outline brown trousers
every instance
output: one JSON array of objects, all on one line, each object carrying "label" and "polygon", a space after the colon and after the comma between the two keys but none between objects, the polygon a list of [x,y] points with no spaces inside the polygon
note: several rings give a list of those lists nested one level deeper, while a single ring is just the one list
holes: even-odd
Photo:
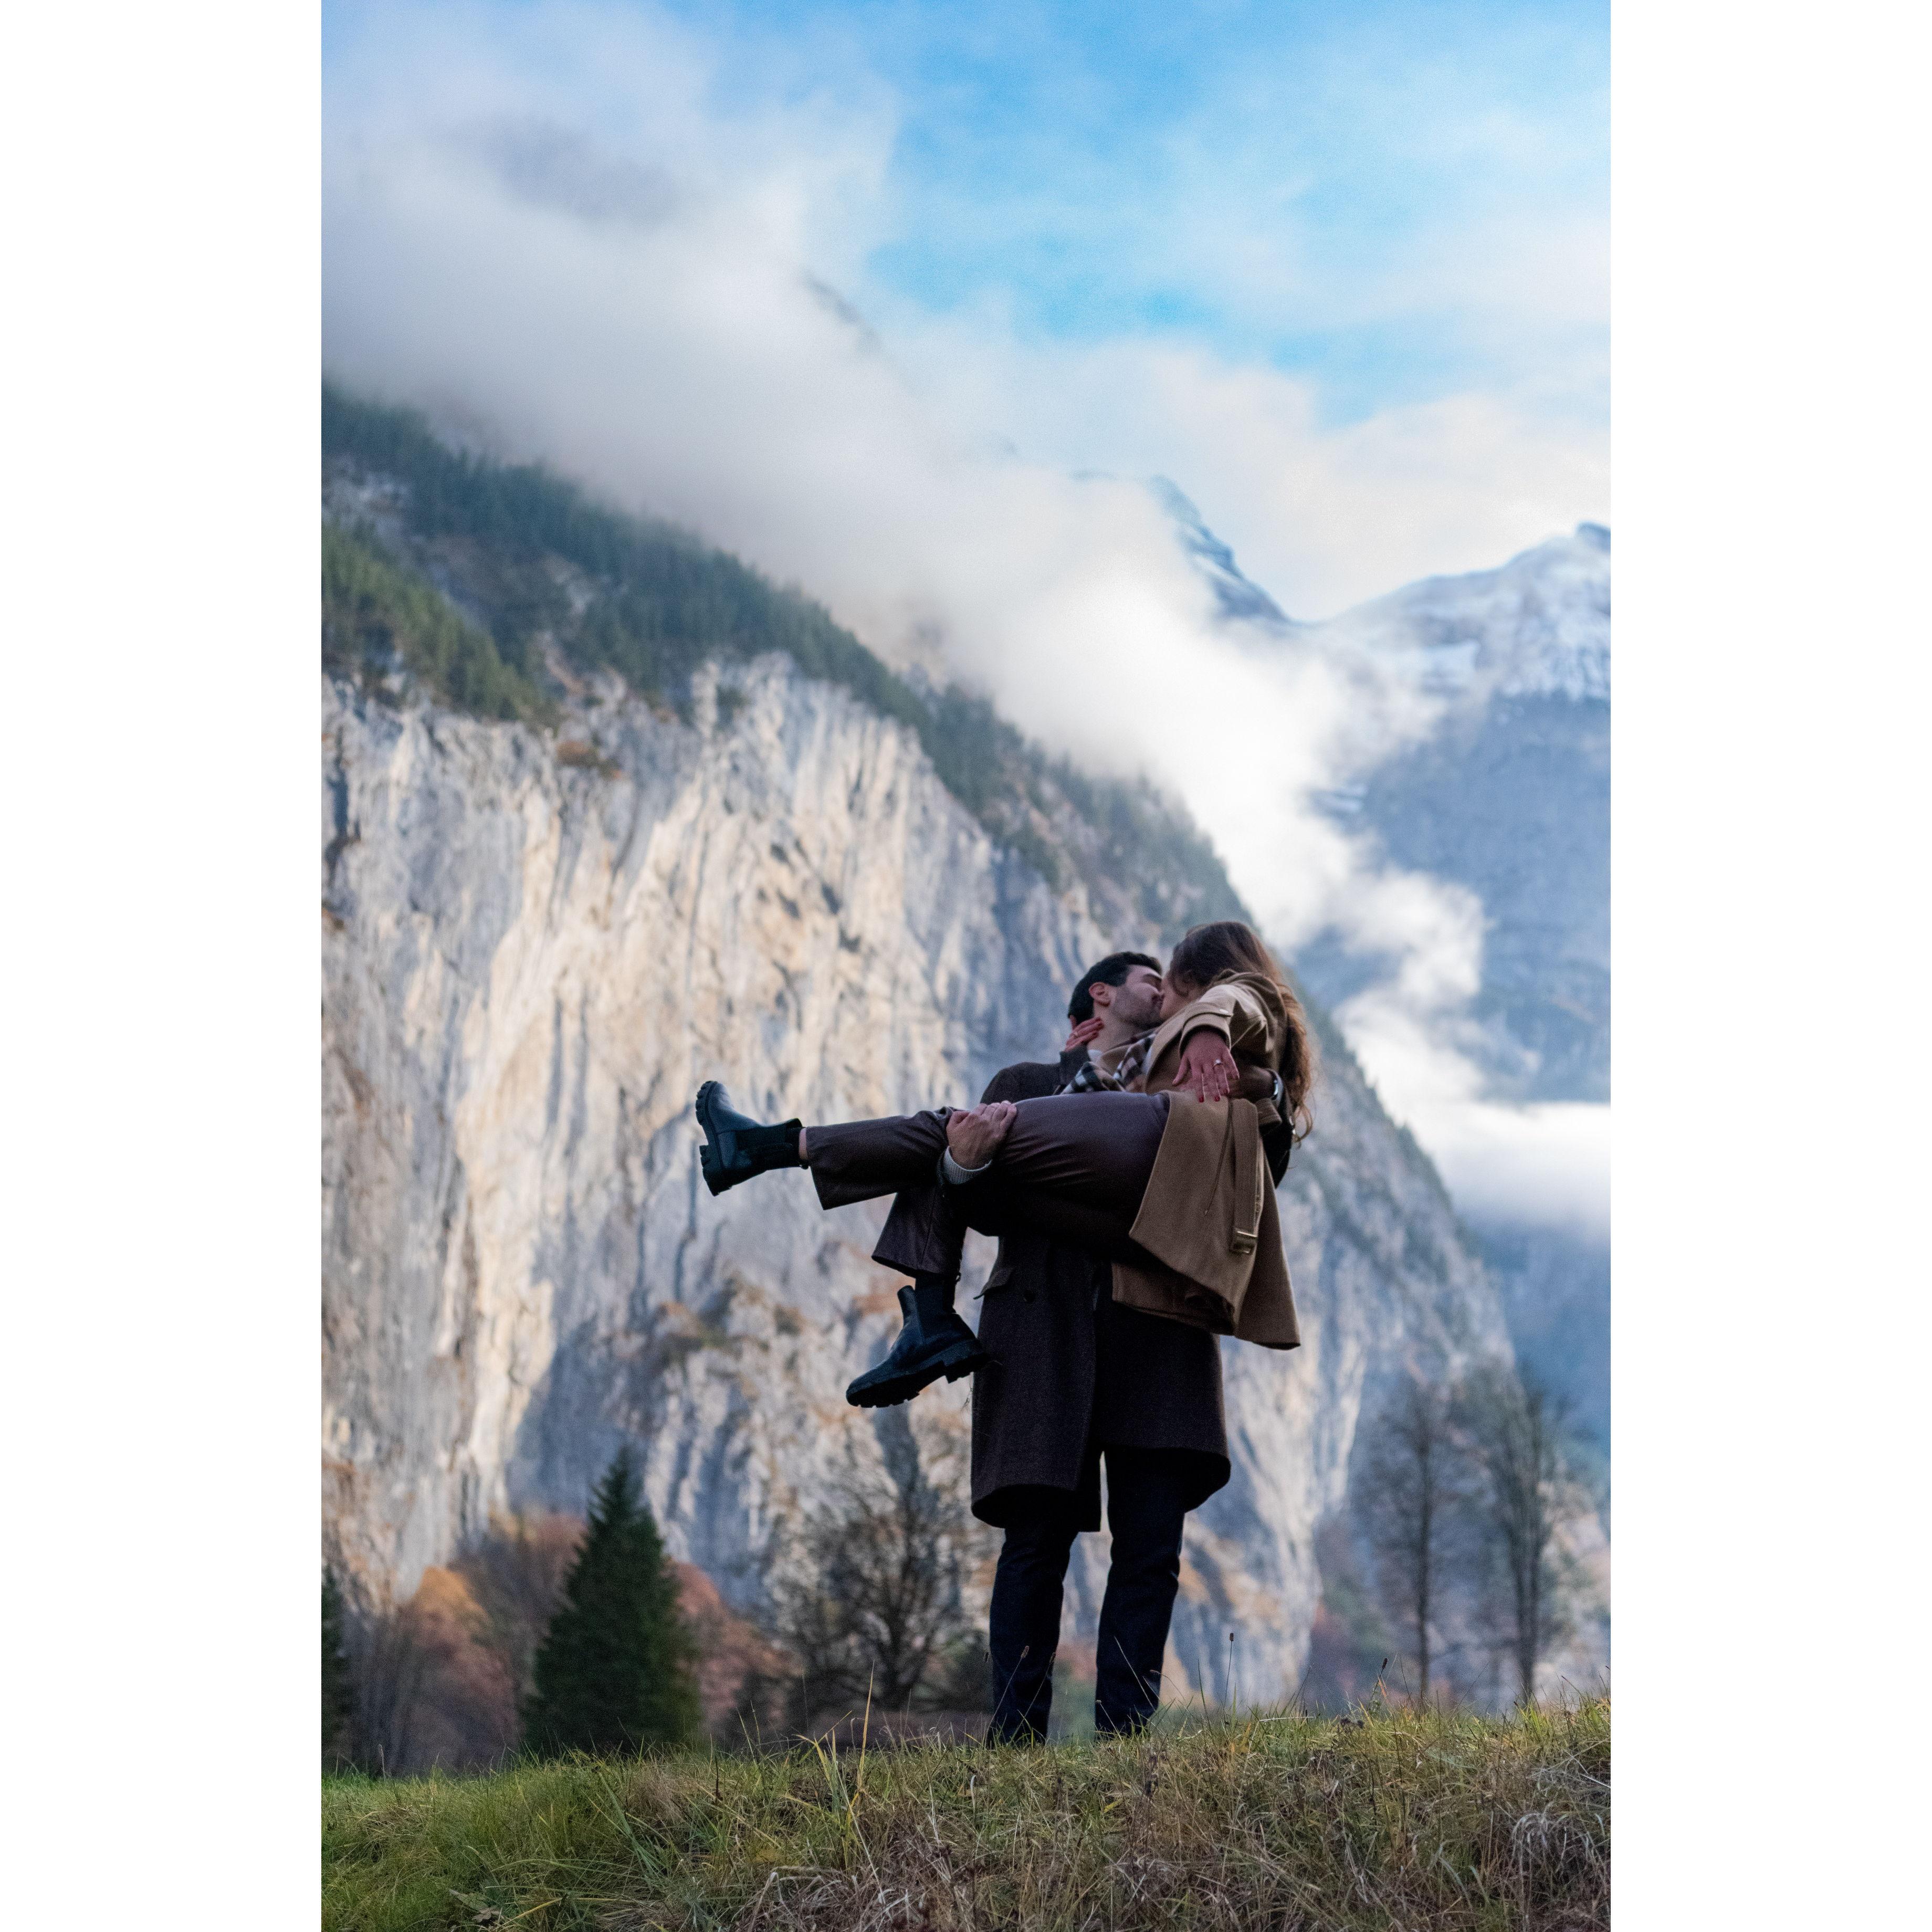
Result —
[{"label": "brown trousers", "polygon": [[1018,1102],[1014,1121],[987,1177],[964,1187],[946,1188],[939,1178],[949,1109],[808,1129],[805,1156],[822,1205],[827,1209],[893,1193],[897,1196],[873,1258],[904,1274],[957,1276],[966,1228],[995,1235],[1028,1226],[1064,1244],[1140,1266],[1151,1262],[1129,1235],[1161,1144],[1168,1106],[1168,1096],[1106,1093],[1057,1095]]}]

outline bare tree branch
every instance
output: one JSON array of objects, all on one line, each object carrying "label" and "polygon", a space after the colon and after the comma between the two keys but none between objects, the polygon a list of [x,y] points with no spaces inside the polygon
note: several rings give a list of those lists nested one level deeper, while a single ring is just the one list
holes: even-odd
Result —
[{"label": "bare tree branch", "polygon": [[1411,1378],[1382,1412],[1372,1428],[1367,1454],[1355,1486],[1385,1600],[1396,1621],[1411,1634],[1419,1678],[1418,1701],[1428,1702],[1438,1647],[1436,1629],[1442,1614],[1450,1538],[1468,1496],[1464,1455],[1454,1429],[1448,1400],[1442,1391]]},{"label": "bare tree branch", "polygon": [[955,1472],[945,1460],[928,1461],[908,1426],[880,1462],[851,1454],[798,1534],[796,1572],[773,1592],[779,1636],[796,1658],[804,1682],[802,1722],[833,1701],[869,1699],[879,1708],[904,1710],[939,1692],[944,1665],[968,1632],[960,1600],[964,1559],[971,1526]]},{"label": "bare tree branch", "polygon": [[1573,1582],[1558,1541],[1560,1532],[1582,1508],[1582,1497],[1570,1463],[1566,1408],[1538,1385],[1492,1370],[1470,1380],[1458,1406],[1481,1475],[1480,1508],[1491,1549],[1507,1587],[1509,1634],[1522,1703],[1534,1701],[1538,1665],[1567,1618]]}]

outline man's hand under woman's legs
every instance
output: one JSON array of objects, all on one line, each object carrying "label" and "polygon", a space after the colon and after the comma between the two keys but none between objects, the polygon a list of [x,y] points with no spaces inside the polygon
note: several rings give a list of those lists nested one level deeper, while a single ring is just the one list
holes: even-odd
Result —
[{"label": "man's hand under woman's legs", "polygon": [[960,1168],[979,1168],[990,1162],[1011,1129],[1016,1112],[1015,1103],[1001,1101],[952,1112],[946,1124],[948,1151]]}]

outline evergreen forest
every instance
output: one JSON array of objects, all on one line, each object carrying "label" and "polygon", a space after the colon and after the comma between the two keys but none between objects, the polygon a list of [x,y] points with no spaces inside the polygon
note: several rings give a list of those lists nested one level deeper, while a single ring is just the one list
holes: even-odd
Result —
[{"label": "evergreen forest", "polygon": [[1088,775],[1025,739],[983,696],[954,683],[940,689],[898,674],[816,602],[673,524],[610,508],[542,465],[505,463],[445,440],[418,412],[368,401],[326,382],[321,397],[325,472],[356,482],[381,502],[382,515],[326,518],[323,539],[324,666],[392,701],[411,689],[473,716],[537,724],[554,722],[558,694],[543,669],[546,645],[576,670],[614,670],[637,694],[688,720],[693,675],[706,663],[741,664],[775,652],[913,732],[942,782],[995,838],[1015,851],[1058,890],[1082,878],[1124,884],[1166,940],[1202,920],[1246,916],[1211,844],[1178,804],[1145,781]]}]

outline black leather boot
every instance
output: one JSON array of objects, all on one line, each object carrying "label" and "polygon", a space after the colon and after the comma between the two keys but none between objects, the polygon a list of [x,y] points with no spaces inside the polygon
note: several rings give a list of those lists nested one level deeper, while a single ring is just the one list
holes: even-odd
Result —
[{"label": "black leather boot", "polygon": [[895,1406],[912,1398],[942,1376],[952,1382],[993,1361],[951,1304],[953,1282],[923,1277],[916,1285],[898,1291],[904,1324],[886,1360],[848,1384],[846,1399],[853,1406],[865,1408]]},{"label": "black leather boot", "polygon": [[706,1137],[700,1153],[700,1168],[706,1186],[714,1196],[754,1175],[773,1168],[801,1166],[798,1150],[802,1124],[796,1119],[776,1125],[761,1124],[731,1108],[726,1090],[720,1082],[705,1082],[698,1091],[694,1111]]}]

